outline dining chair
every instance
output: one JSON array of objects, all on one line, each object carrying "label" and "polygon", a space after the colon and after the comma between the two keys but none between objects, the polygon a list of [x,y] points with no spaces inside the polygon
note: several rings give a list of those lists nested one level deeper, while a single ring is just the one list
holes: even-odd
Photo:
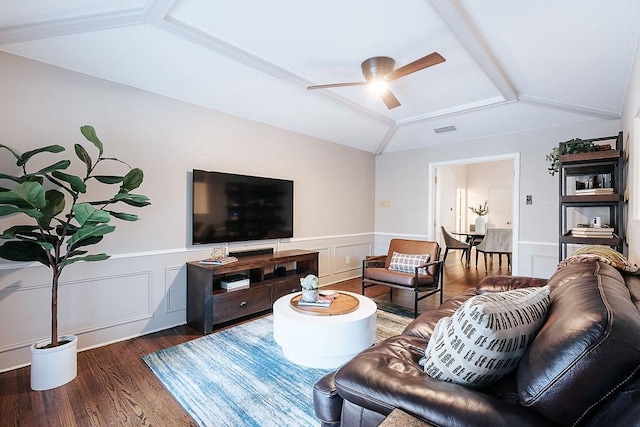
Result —
[{"label": "dining chair", "polygon": [[[483,253],[484,257],[485,271],[488,271],[487,258],[487,254],[491,255],[496,254],[499,256],[499,267],[501,267],[502,263],[501,255],[507,255],[507,265],[510,270],[511,266],[512,242],[512,229],[490,228],[486,230],[484,238],[476,247],[477,253]],[[478,260],[476,255],[476,269]]]},{"label": "dining chair", "polygon": [[470,256],[471,244],[468,242],[464,242],[457,239],[446,230],[444,226],[441,226],[443,236],[446,246],[443,259],[443,263],[446,263],[446,259],[449,251],[452,250],[462,250],[461,260],[464,256],[467,267],[469,267],[470,260]]}]

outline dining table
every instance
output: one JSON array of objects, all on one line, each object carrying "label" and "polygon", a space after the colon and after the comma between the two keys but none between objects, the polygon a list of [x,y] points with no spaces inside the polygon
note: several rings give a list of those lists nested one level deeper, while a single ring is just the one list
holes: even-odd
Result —
[{"label": "dining table", "polygon": [[483,232],[481,233],[474,230],[467,230],[465,231],[452,231],[451,234],[459,236],[464,237],[464,241],[469,245],[469,249],[467,252],[467,265],[469,265],[471,257],[471,251],[472,247],[480,243],[486,234]]}]

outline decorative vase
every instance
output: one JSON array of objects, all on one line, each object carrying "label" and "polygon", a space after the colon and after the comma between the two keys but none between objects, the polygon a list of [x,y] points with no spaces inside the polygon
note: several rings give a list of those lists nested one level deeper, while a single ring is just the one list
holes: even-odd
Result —
[{"label": "decorative vase", "polygon": [[484,234],[485,232],[485,221],[483,216],[478,216],[475,221],[475,232],[479,234]]},{"label": "decorative vase", "polygon": [[496,228],[496,224],[492,221],[490,217],[489,216],[489,220],[486,222],[485,226],[485,230],[491,228]]},{"label": "decorative vase", "polygon": [[36,391],[41,390],[46,390],[58,387],[67,383],[74,379],[77,374],[77,337],[73,335],[60,336],[58,341],[69,341],[65,344],[50,348],[43,348],[51,342],[50,340],[42,341],[31,346],[31,389]]},{"label": "decorative vase", "polygon": [[313,302],[317,301],[319,294],[319,290],[317,289],[303,289],[302,291],[302,295],[301,300],[307,302]]}]

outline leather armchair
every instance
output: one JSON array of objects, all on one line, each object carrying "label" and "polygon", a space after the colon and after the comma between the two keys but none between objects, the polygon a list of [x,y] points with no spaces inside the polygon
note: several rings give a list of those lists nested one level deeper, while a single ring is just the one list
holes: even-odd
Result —
[{"label": "leather armchair", "polygon": [[[367,257],[363,262],[362,273],[362,295],[365,295],[366,288],[377,285],[389,287],[392,301],[394,288],[414,292],[414,317],[418,316],[418,301],[435,294],[440,294],[440,304],[443,300],[443,281],[442,276],[443,263],[440,259],[440,248],[437,242],[399,239],[391,239],[387,255]],[[415,267],[413,272],[401,272],[390,269],[391,261],[394,253],[407,254],[429,254],[429,261]]]}]

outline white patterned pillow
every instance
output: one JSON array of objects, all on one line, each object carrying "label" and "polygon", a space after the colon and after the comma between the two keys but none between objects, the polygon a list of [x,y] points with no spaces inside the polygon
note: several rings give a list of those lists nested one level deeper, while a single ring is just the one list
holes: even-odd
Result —
[{"label": "white patterned pillow", "polygon": [[522,356],[545,321],[550,302],[549,286],[542,287],[522,288],[504,292],[490,293],[475,296],[466,301],[451,317],[445,317],[439,320],[425,351],[424,371],[433,378],[470,387],[482,387],[491,384],[517,367]]},{"label": "white patterned pillow", "polygon": [[[415,271],[415,267],[422,265],[429,262],[430,258],[430,254],[407,254],[399,253],[394,251],[390,262],[389,269],[392,270],[401,272],[414,273]],[[426,270],[422,268],[418,270],[420,274],[426,274]]]}]

